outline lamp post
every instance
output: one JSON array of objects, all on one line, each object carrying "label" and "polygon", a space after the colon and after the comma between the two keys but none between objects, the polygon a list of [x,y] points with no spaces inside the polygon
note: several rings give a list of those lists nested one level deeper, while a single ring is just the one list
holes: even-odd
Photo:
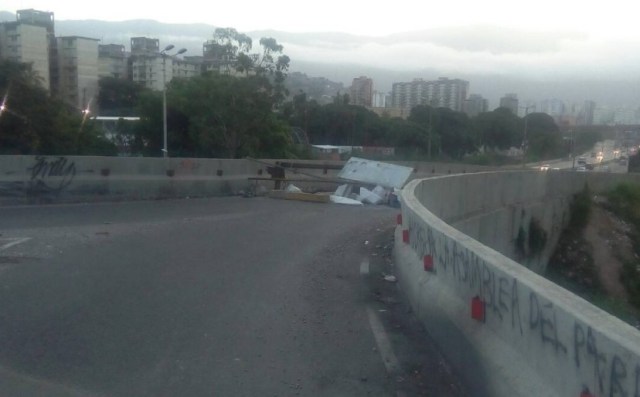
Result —
[{"label": "lamp post", "polygon": [[523,135],[522,152],[523,150],[522,159],[522,168],[524,169],[526,165],[526,156],[528,143],[527,142],[528,117],[527,119],[529,108],[533,107],[531,106],[526,106],[528,107],[524,107],[525,111],[524,120],[524,128]]},{"label": "lamp post", "polygon": [[[171,50],[176,46],[169,44],[159,53],[162,55],[163,63],[163,101],[163,156],[168,158],[167,133],[167,116],[166,93],[166,57],[168,56],[167,51]],[[185,48],[181,48],[175,55],[179,55],[184,53],[187,51]]]}]

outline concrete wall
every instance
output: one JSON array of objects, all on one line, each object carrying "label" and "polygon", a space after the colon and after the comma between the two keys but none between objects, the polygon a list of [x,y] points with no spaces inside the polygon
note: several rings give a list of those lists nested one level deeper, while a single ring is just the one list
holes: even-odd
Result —
[{"label": "concrete wall", "polygon": [[[489,233],[488,241],[499,241],[499,236],[518,215],[520,209],[537,214],[563,212],[572,194],[580,190],[585,182],[597,189],[609,188],[621,178],[606,174],[559,172],[496,172],[470,175],[460,175],[412,181],[402,192],[403,223],[396,231],[395,262],[401,287],[419,318],[453,364],[467,379],[475,396],[578,396],[587,389],[595,396],[640,396],[640,332],[542,277],[447,223],[453,222],[480,238]],[[471,308],[475,297],[485,309],[483,322],[471,317]],[[562,217],[540,214],[561,223]],[[403,242],[403,230],[408,231],[408,243]],[[434,267],[431,271],[425,270],[425,263]],[[549,210],[539,203],[549,203]],[[627,177],[637,182],[637,176]]]},{"label": "concrete wall", "polygon": [[[269,177],[266,167],[279,161],[294,162],[302,164],[341,166],[343,162],[307,160],[271,160],[166,158],[65,156],[0,156],[0,204],[69,202],[107,200],[150,199],[180,197],[198,197],[237,194],[257,187],[265,191],[274,187],[272,181],[250,182],[249,177]],[[319,178],[335,178],[339,170],[298,168],[286,170],[286,177],[299,180],[293,182],[302,189],[333,191],[338,184],[321,182]],[[415,176],[424,176],[432,173],[469,172],[485,168],[471,166],[430,163],[410,163],[416,170]]]},{"label": "concrete wall", "polygon": [[249,186],[248,177],[257,175],[262,166],[245,160],[233,160],[136,158],[65,156],[0,156],[0,204],[14,203],[91,201],[102,200],[142,199],[233,194]]}]

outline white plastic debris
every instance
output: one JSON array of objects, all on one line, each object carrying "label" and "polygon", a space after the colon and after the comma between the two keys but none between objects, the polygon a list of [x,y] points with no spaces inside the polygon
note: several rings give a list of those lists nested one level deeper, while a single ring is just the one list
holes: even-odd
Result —
[{"label": "white plastic debris", "polygon": [[363,187],[360,188],[360,193],[359,197],[362,202],[376,205],[381,203],[382,202],[382,198],[371,191]]},{"label": "white plastic debris", "polygon": [[381,162],[368,160],[355,157],[351,157],[337,176],[340,178],[366,184],[374,184],[392,188],[402,188],[413,172],[413,168],[407,167]]},{"label": "white plastic debris", "polygon": [[359,201],[354,199],[333,195],[330,196],[330,201],[334,203],[340,204],[355,205],[364,205]]},{"label": "white plastic debris", "polygon": [[385,203],[389,201],[389,196],[391,192],[391,190],[390,189],[386,189],[383,187],[379,185],[378,185],[371,191],[375,194],[381,198],[384,203],[385,201]]},{"label": "white plastic debris", "polygon": [[385,277],[384,275],[384,280],[390,282],[397,282],[397,278],[393,275],[386,275]]},{"label": "white plastic debris", "polygon": [[343,197],[347,195],[345,193],[347,189],[348,184],[344,184],[339,186],[338,187],[335,192],[334,195],[338,196],[342,196]]},{"label": "white plastic debris", "polygon": [[294,193],[301,193],[302,191],[301,189],[292,184],[290,184],[286,187],[285,191],[287,192]]}]

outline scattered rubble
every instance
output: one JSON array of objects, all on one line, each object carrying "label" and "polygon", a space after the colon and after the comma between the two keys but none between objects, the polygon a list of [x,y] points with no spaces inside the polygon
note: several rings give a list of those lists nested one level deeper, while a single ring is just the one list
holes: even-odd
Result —
[{"label": "scattered rubble", "polygon": [[[338,187],[332,197],[342,197],[350,200],[332,199],[332,202],[347,204],[354,204],[354,200],[362,203],[375,205],[384,204],[388,204],[396,207],[400,205],[397,199],[397,192],[405,185],[413,171],[412,168],[381,162],[352,157],[345,165],[338,175],[338,177],[348,182]],[[371,190],[367,187],[373,187]]]}]

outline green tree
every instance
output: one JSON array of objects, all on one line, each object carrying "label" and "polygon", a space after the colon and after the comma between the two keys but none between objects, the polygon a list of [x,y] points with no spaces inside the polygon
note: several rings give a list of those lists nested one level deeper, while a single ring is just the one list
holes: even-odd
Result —
[{"label": "green tree", "polygon": [[477,141],[479,145],[483,145],[488,149],[494,149],[505,150],[514,147],[520,147],[523,140],[523,127],[520,119],[507,108],[501,107],[491,112],[481,113],[473,119],[473,123]]},{"label": "green tree", "polygon": [[100,115],[105,116],[136,116],[137,107],[140,97],[146,88],[140,84],[128,80],[109,77],[104,77],[99,80],[99,85],[98,106]]},{"label": "green tree", "polygon": [[80,113],[56,99],[50,97],[48,92],[41,86],[41,81],[33,72],[30,65],[8,61],[0,62],[0,98],[2,98],[3,109],[0,113],[0,154],[28,154],[61,155],[86,154],[105,155],[115,154],[115,146],[106,140],[95,126]]},{"label": "green tree", "polygon": [[[265,76],[251,76],[240,78],[223,74],[211,73],[190,79],[172,81],[167,90],[169,107],[168,112],[168,136],[171,152],[203,157],[224,157],[235,158],[247,156],[287,157],[291,149],[291,144],[288,125],[279,119],[273,111],[274,101],[274,86]],[[158,153],[161,146],[162,121],[159,114],[160,104],[159,94],[145,98],[141,110],[140,139],[139,144],[143,145],[143,151]]]},{"label": "green tree", "polygon": [[467,115],[461,112],[457,112],[447,108],[438,108],[438,116],[436,121],[435,130],[437,131],[441,141],[440,144],[442,151],[450,157],[456,159],[460,159],[466,154],[475,152],[476,148],[474,142],[471,123]]},{"label": "green tree", "polygon": [[431,159],[433,153],[439,150],[440,146],[436,149],[434,145],[434,141],[440,142],[440,136],[435,131],[435,125],[439,116],[438,112],[436,108],[428,105],[418,105],[411,109],[411,111],[408,120],[421,126],[426,132],[426,149],[428,157]]},{"label": "green tree", "polygon": [[546,159],[564,156],[564,150],[563,139],[558,127],[552,117],[545,113],[531,113],[526,116],[528,149],[527,147],[528,156],[535,158]]}]

